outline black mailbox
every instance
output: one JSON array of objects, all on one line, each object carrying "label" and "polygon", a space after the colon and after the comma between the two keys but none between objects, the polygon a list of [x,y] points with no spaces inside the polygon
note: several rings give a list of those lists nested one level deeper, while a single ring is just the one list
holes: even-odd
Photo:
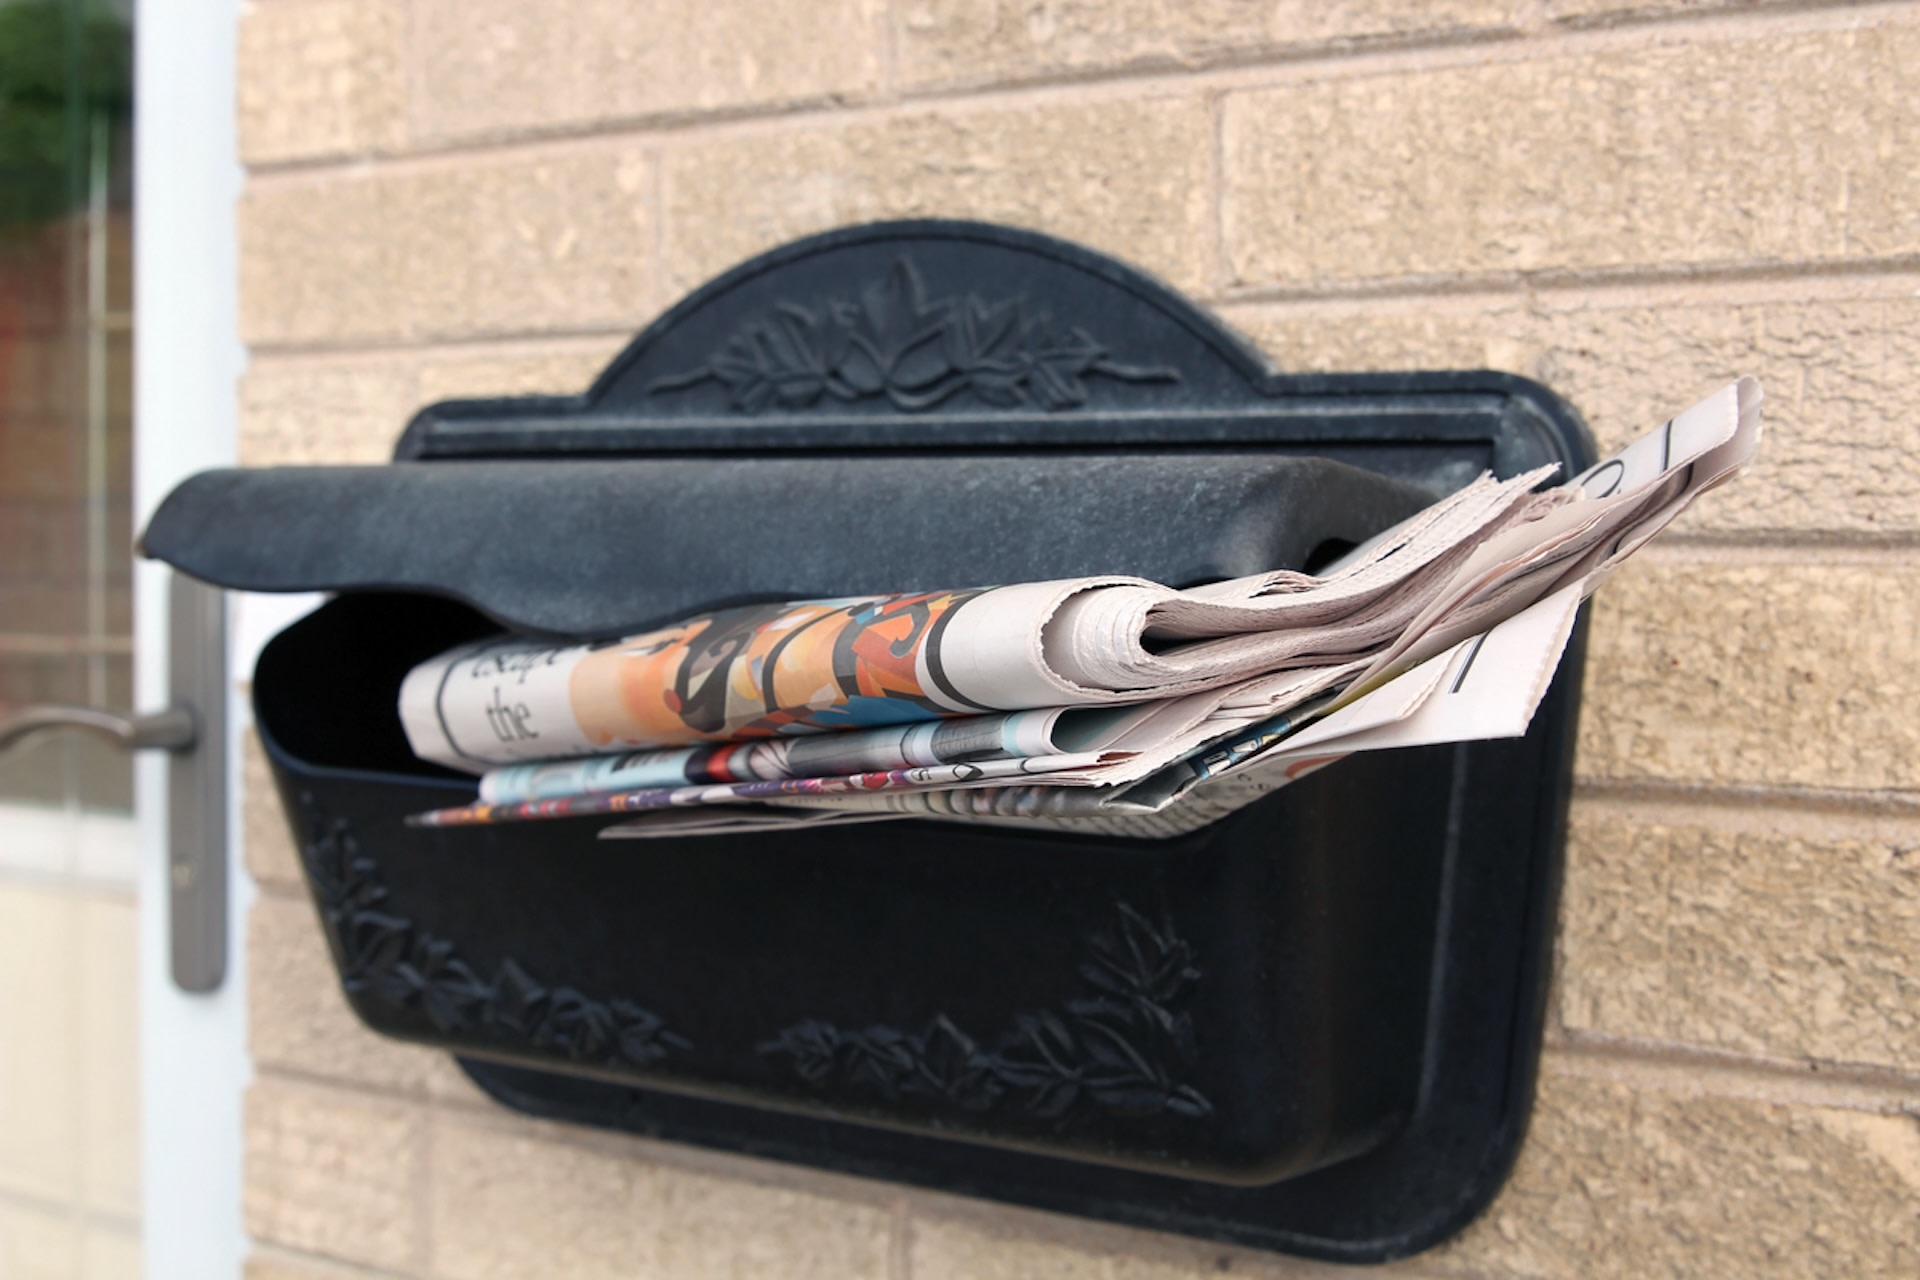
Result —
[{"label": "black mailbox", "polygon": [[788,245],[713,280],[640,334],[583,396],[439,403],[417,414],[389,467],[214,472],[191,479],[161,506],[144,538],[147,553],[223,587],[339,593],[267,646],[254,678],[257,719],[349,1002],[375,1030],[452,1049],[479,1085],[509,1106],[548,1116],[1273,1249],[1362,1262],[1413,1253],[1464,1225],[1499,1188],[1524,1130],[1538,1050],[1578,695],[1580,635],[1525,739],[1352,758],[1194,832],[1147,840],[1113,829],[917,822],[615,843],[596,839],[606,819],[422,830],[403,816],[472,799],[474,782],[411,757],[394,706],[405,671],[453,643],[503,628],[584,637],[612,635],[717,605],[1108,573],[1187,583],[1321,561],[1479,474],[1591,462],[1591,444],[1572,409],[1537,383],[1489,372],[1285,377],[1185,299],[1116,261],[1037,234],[962,222],[908,222],[852,228]]}]

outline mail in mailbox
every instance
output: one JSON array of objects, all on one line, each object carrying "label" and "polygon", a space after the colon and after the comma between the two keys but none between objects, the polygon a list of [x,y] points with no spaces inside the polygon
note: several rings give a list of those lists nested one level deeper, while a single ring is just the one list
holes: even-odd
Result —
[{"label": "mail in mailbox", "polygon": [[[1700,494],[1737,474],[1758,449],[1760,388],[1750,379],[1729,386],[1569,484],[1542,489],[1551,467],[1499,481],[1484,476],[1374,538],[1318,576],[1285,569],[1179,591],[1135,579],[1110,578],[743,607],[612,642],[557,646],[507,638],[467,644],[413,669],[400,689],[399,715],[417,755],[460,770],[600,754],[582,765],[488,770],[479,803],[415,816],[425,826],[638,813],[718,804],[807,805],[794,822],[917,814],[1008,819],[1147,818],[1139,832],[1154,836],[1210,820],[1351,751],[1523,734],[1570,635],[1579,601]],[[686,832],[685,823],[637,820],[602,831],[604,837]],[[890,727],[948,718],[949,733]],[[647,750],[717,741],[702,753]],[[749,752],[760,739],[785,748]],[[1432,696],[1451,672],[1448,697]],[[728,829],[717,816],[702,831]]]}]

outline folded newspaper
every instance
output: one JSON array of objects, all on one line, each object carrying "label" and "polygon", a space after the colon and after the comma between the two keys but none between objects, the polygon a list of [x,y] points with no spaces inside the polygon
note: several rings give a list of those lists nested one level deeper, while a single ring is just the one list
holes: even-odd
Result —
[{"label": "folded newspaper", "polygon": [[1760,385],[1742,378],[1586,472],[1554,487],[1551,466],[1498,481],[1486,475],[1362,545],[1316,576],[1284,570],[1181,590],[1119,576],[751,606],[708,613],[621,641],[564,645],[507,636],[458,648],[413,669],[401,687],[399,717],[421,758],[482,775],[478,803],[415,817],[426,826],[636,814],[603,836],[674,835],[913,816],[1086,828],[1158,837],[1205,824],[1353,751],[1522,735],[1551,680],[1584,597],[1697,496],[1736,475],[1758,448]]}]

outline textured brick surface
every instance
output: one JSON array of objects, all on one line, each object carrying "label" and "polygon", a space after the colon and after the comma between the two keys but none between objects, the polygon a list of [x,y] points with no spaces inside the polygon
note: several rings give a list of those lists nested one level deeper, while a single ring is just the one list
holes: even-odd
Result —
[{"label": "textured brick surface", "polygon": [[250,912],[247,942],[249,962],[249,1047],[256,1063],[265,1068],[279,1067],[381,1090],[425,1091],[431,1078],[457,1071],[445,1054],[381,1037],[361,1024],[346,1003],[314,909],[304,896],[293,898],[274,893],[260,895]]},{"label": "textured brick surface", "polygon": [[244,464],[379,463],[390,458],[396,441],[416,409],[442,399],[477,396],[568,393],[582,392],[626,341],[621,337],[570,341],[566,345],[472,352],[456,346],[433,352],[269,357],[251,364],[241,384],[241,453]]},{"label": "textured brick surface", "polygon": [[434,1274],[452,1280],[516,1280],[535,1275],[594,1280],[657,1275],[677,1280],[776,1275],[794,1280],[876,1280],[887,1275],[892,1216],[883,1208],[796,1191],[718,1178],[645,1162],[629,1150],[605,1151],[444,1117],[436,1135],[431,1183]]},{"label": "textured brick surface", "polygon": [[415,380],[406,362],[374,355],[353,360],[267,359],[252,362],[241,382],[240,456],[245,466],[385,462],[416,401]]},{"label": "textured brick surface", "polygon": [[1120,255],[1191,288],[1205,288],[1209,129],[1205,107],[1197,99],[1155,98],[990,111],[901,114],[878,123],[728,137],[672,149],[665,156],[669,291],[674,297],[724,268],[793,237],[845,223],[888,217],[943,216],[997,220],[1054,232]]},{"label": "textured brick surface", "polygon": [[392,149],[404,143],[405,109],[402,58],[405,18],[403,5],[392,0],[306,0],[302,3],[250,5],[239,23],[238,126],[241,157],[251,163],[321,158]]},{"label": "textured brick surface", "polygon": [[243,1280],[381,1280],[392,1273],[382,1273],[351,1266],[337,1264],[274,1249],[257,1249],[246,1258]]},{"label": "textured brick surface", "polygon": [[1706,13],[1780,6],[1783,0],[1544,0],[1544,14],[1552,20],[1580,26],[1616,21],[1680,16]]},{"label": "textured brick surface", "polygon": [[415,394],[420,406],[451,398],[544,394],[570,394],[583,392],[627,342],[629,335],[576,340],[565,346],[470,354],[452,353],[420,363]]},{"label": "textured brick surface", "polygon": [[637,7],[622,0],[561,0],[532,6],[517,0],[421,0],[416,5],[415,125],[425,139],[466,138],[653,115],[684,115],[871,94],[878,87],[884,46],[883,0],[817,0],[781,6],[776,14],[750,0],[674,0]]},{"label": "textured brick surface", "polygon": [[1920,718],[1911,713],[1920,692],[1920,665],[1912,660],[1914,637],[1920,634],[1920,576],[1904,558],[1880,565],[1772,563],[1737,566],[1646,559],[1627,566],[1600,590],[1596,602],[1576,769],[1584,777],[1865,789],[1920,787]]},{"label": "textured brick surface", "polygon": [[1535,323],[1530,303],[1522,296],[1480,297],[1463,304],[1441,300],[1417,307],[1358,310],[1335,303],[1280,308],[1245,304],[1220,308],[1222,317],[1259,347],[1281,372],[1351,372],[1459,368],[1491,368],[1522,373],[1535,356],[1531,340]]},{"label": "textured brick surface", "polygon": [[1920,1062],[1920,890],[1920,824],[1875,838],[1846,831],[1728,832],[1700,826],[1643,823],[1608,806],[1580,806],[1571,828],[1561,943],[1561,1017],[1567,1028],[1651,1040],[1675,1041],[1781,1057],[1809,1057],[1911,1070]]},{"label": "textured brick surface", "polygon": [[295,1084],[263,1076],[249,1090],[246,1109],[245,1227],[254,1240],[396,1270],[411,1266],[420,1248],[415,1191],[421,1171],[423,1125],[420,1112],[410,1106],[374,1100],[339,1091]]},{"label": "textured brick surface", "polygon": [[[254,180],[243,208],[244,454],[249,462],[381,461],[414,408],[443,397],[579,390],[651,312],[739,260],[796,236],[859,219],[929,215],[998,219],[1082,240],[1215,297],[1289,369],[1494,367],[1542,378],[1578,405],[1610,448],[1739,372],[1766,383],[1768,440],[1753,472],[1685,518],[1696,538],[1631,565],[1599,596],[1578,768],[1587,779],[1850,789],[1920,788],[1915,557],[1920,477],[1910,400],[1920,372],[1920,280],[1872,269],[1920,250],[1915,14],[1890,6],[1772,5],[1731,0],[1442,0],[1441,4],[880,0],[788,6],[415,1],[259,3],[246,21],[241,110],[248,159],[303,166]],[[1558,1042],[1514,1183],[1460,1242],[1381,1274],[1519,1280],[1716,1276],[1906,1276],[1920,1244],[1920,1139],[1909,1082],[1920,1044],[1920,832],[1910,820],[1830,813],[1806,802],[1662,804],[1614,788],[1575,805],[1557,979]],[[482,1101],[441,1056],[373,1038],[346,1011],[256,750],[247,760],[247,863],[268,886],[251,915],[253,1053],[263,1074],[248,1105],[250,1280],[631,1276],[1169,1280],[1213,1274],[1327,1280],[1336,1269],[1196,1242],[725,1160],[525,1121]],[[1663,1066],[1664,1046],[1847,1065],[1845,1087],[1775,1065]],[[1729,21],[1654,21],[1722,8],[1752,10]]]},{"label": "textured brick surface", "polygon": [[1907,1275],[1920,1240],[1920,1124],[1915,1117],[1682,1094],[1555,1073],[1550,1065],[1513,1180],[1492,1207],[1458,1242],[1441,1248],[1431,1264],[1473,1275],[1549,1280],[1646,1280],[1650,1277],[1737,1276],[1745,1280]]},{"label": "textured brick surface", "polygon": [[1874,535],[1920,532],[1920,450],[1915,450],[1910,388],[1920,382],[1920,303],[1906,289],[1899,295],[1826,298],[1683,299],[1666,296],[1479,298],[1381,310],[1229,308],[1227,317],[1254,337],[1286,371],[1493,367],[1541,379],[1582,411],[1604,451],[1644,433],[1703,393],[1742,373],[1757,375],[1765,386],[1765,439],[1758,462],[1740,481],[1702,501],[1678,526],[1679,530],[1724,532],[1829,531]]},{"label": "textured brick surface", "polygon": [[1912,389],[1920,378],[1920,302],[1909,296],[1672,305],[1659,301],[1592,307],[1570,304],[1541,307],[1531,370],[1583,408],[1603,448],[1617,447],[1663,420],[1704,392],[1743,372],[1759,376],[1765,388],[1765,436],[1760,457],[1746,476],[1700,503],[1679,528],[1731,532],[1797,530],[1899,535],[1920,530],[1920,452],[1915,449]]},{"label": "textured brick surface", "polygon": [[1175,66],[1201,60],[1251,57],[1262,53],[1412,38],[1448,38],[1511,27],[1521,6],[1513,0],[1449,0],[1416,6],[1391,0],[1353,0],[1343,3],[1285,0],[1260,5],[1238,0],[1118,0],[1068,0],[1040,5],[1013,0],[907,0],[895,18],[898,73],[904,86],[1013,81],[1047,75],[1125,67]]},{"label": "textured brick surface", "polygon": [[637,324],[646,314],[642,283],[647,259],[643,210],[647,163],[637,150],[599,148],[435,166],[372,170],[324,181],[304,177],[251,185],[241,211],[241,328],[248,342],[265,345],[383,341]]},{"label": "textured brick surface", "polygon": [[1229,95],[1224,110],[1226,246],[1235,280],[1251,285],[1309,288],[1365,279],[1588,269],[1850,261],[1920,249],[1920,222],[1910,216],[1920,192],[1920,168],[1891,161],[1912,148],[1920,122],[1901,87],[1920,49],[1920,29],[1892,27],[1636,49],[1326,80]]}]

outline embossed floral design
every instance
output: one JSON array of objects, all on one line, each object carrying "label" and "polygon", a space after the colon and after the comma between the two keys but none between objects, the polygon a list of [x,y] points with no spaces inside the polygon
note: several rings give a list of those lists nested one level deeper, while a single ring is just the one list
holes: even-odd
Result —
[{"label": "embossed floral design", "polygon": [[348,821],[321,816],[312,795],[301,796],[309,834],[304,844],[305,863],[341,957],[343,985],[348,993],[416,1011],[438,1030],[549,1050],[579,1062],[648,1066],[692,1045],[668,1029],[661,1017],[624,998],[601,1002],[571,987],[548,988],[513,958],[501,962],[492,980],[484,979],[461,957],[455,943],[422,929],[389,909],[389,894],[375,861],[364,854]]},{"label": "embossed floral design", "polygon": [[929,300],[912,262],[904,257],[852,299],[830,299],[811,307],[779,302],[770,316],[747,325],[701,367],[653,382],[649,393],[679,390],[713,380],[725,385],[733,409],[752,414],[772,406],[799,409],[829,397],[848,403],[883,396],[902,412],[926,411],[968,391],[986,404],[1003,407],[1030,404],[1051,411],[1080,406],[1089,398],[1088,376],[1101,376],[1127,382],[1175,382],[1180,375],[1170,368],[1120,364],[1082,327],[1057,328],[1045,312],[1029,312],[1021,295],[990,303],[974,294]]},{"label": "embossed floral design", "polygon": [[942,1014],[916,1033],[879,1025],[852,1031],[818,1019],[796,1023],[757,1047],[763,1055],[787,1058],[798,1077],[816,1087],[839,1081],[878,1092],[889,1099],[917,1095],[976,1111],[1012,1104],[1042,1118],[1065,1119],[1077,1109],[1094,1108],[1125,1116],[1177,1115],[1196,1119],[1212,1112],[1211,1102],[1183,1078],[1198,1058],[1189,1014],[1180,1006],[1200,975],[1189,946],[1164,922],[1157,925],[1129,906],[1117,903],[1115,924],[1089,940],[1089,958],[1078,970],[1095,993],[1052,1010],[1022,1014],[989,1050]]},{"label": "embossed floral design", "polygon": [[442,1030],[451,1031],[469,1023],[472,1009],[485,1003],[489,994],[489,988],[458,955],[452,943],[426,934],[417,934],[408,960],[395,969],[405,984],[402,1002],[416,1004],[434,1025]]}]

